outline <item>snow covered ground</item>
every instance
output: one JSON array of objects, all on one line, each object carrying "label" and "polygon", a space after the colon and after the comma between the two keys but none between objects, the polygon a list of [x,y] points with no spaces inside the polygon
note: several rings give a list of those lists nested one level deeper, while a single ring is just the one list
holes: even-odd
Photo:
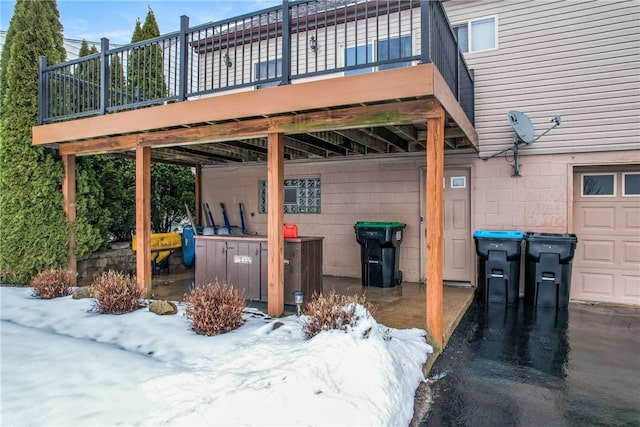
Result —
[{"label": "snow covered ground", "polygon": [[[377,425],[406,426],[412,418],[414,392],[423,378],[422,366],[432,349],[425,341],[423,329],[400,330],[385,328],[369,316],[348,333],[336,331],[324,332],[309,340],[305,340],[297,316],[273,319],[256,310],[247,311],[244,325],[238,330],[214,338],[194,334],[180,304],[177,316],[157,316],[145,308],[126,315],[101,315],[92,311],[93,299],[74,300],[70,297],[42,300],[31,297],[32,289],[1,287],[0,291],[1,311],[0,424],[8,426],[35,425]],[[363,334],[370,326],[372,330],[366,339]]]}]

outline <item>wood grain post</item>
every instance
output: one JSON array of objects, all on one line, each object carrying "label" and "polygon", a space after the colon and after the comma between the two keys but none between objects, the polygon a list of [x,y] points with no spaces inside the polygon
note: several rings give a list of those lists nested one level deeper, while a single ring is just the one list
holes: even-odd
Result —
[{"label": "wood grain post", "polygon": [[269,133],[268,138],[268,178],[267,182],[268,216],[267,230],[268,238],[268,315],[273,316],[281,316],[284,312],[284,237],[283,233],[284,215],[284,133]]},{"label": "wood grain post", "polygon": [[443,339],[443,231],[444,224],[443,215],[444,141],[444,126],[445,114],[442,108],[438,106],[439,116],[427,119],[426,176],[426,315],[427,331],[430,342],[438,349],[442,349]]},{"label": "wood grain post", "polygon": [[[194,218],[195,224],[204,225],[202,221],[201,215],[202,209],[201,210],[202,196],[202,168],[199,164],[195,166],[195,207]],[[196,233],[196,230],[193,231]]]},{"label": "wood grain post", "polygon": [[75,253],[75,238],[73,230],[73,226],[76,219],[76,168],[75,155],[63,155],[62,160],[64,170],[63,185],[62,189],[64,202],[64,208],[67,219],[69,240],[68,251],[68,263],[67,268],[73,275],[73,280],[74,286],[77,282],[77,259]]},{"label": "wood grain post", "polygon": [[151,223],[151,148],[147,147],[138,147],[136,150],[136,274],[138,287],[142,289],[147,297],[151,294],[152,281],[151,272],[151,250],[150,245]]}]

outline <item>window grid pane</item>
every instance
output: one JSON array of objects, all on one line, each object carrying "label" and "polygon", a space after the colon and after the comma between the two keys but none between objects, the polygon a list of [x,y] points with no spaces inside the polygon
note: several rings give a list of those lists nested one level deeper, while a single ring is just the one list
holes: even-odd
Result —
[{"label": "window grid pane", "polygon": [[[289,194],[291,203],[284,206],[284,213],[321,213],[321,193],[320,178],[306,178],[304,179],[290,179],[284,181],[285,192],[290,191],[294,188],[297,189],[297,203],[293,203],[293,195]],[[267,183],[264,179],[259,182],[259,204],[258,209],[259,213],[267,213],[268,206],[267,193]]]}]

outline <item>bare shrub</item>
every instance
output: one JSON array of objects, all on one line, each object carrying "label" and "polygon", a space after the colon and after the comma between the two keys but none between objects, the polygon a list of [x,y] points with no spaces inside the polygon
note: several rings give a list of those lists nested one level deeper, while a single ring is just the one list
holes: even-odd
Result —
[{"label": "bare shrub", "polygon": [[122,314],[131,312],[140,308],[143,304],[144,291],[137,286],[135,275],[129,275],[111,270],[98,277],[92,282],[91,287],[95,301],[94,308],[99,312],[105,314]]},{"label": "bare shrub", "polygon": [[67,296],[71,294],[74,280],[74,276],[72,272],[60,269],[50,269],[41,272],[32,278],[31,283],[33,287],[33,295],[39,298],[48,299]]},{"label": "bare shrub", "polygon": [[185,314],[193,323],[192,329],[198,334],[212,336],[228,332],[238,328],[243,324],[242,314],[245,307],[245,301],[243,296],[238,294],[238,291],[230,285],[216,281],[204,286],[198,286],[192,289],[190,293],[185,296]]},{"label": "bare shrub", "polygon": [[305,317],[303,321],[303,331],[308,338],[311,338],[323,331],[332,330],[341,330],[346,331],[349,326],[354,326],[359,319],[356,310],[357,305],[362,305],[371,314],[375,313],[376,306],[366,301],[365,295],[353,295],[349,296],[336,294],[332,291],[328,296],[321,294],[314,294],[304,309]]}]

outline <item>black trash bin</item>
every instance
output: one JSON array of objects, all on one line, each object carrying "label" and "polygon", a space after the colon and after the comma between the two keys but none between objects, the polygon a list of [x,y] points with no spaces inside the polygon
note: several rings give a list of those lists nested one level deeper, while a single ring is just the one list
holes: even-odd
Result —
[{"label": "black trash bin", "polygon": [[361,245],[361,258],[362,280],[363,286],[391,287],[398,285],[402,282],[402,273],[399,269],[399,251],[403,233],[406,224],[399,222],[371,222],[359,221],[354,225],[357,242]]},{"label": "black trash bin", "polygon": [[480,300],[489,303],[515,304],[518,300],[519,294],[521,245],[524,233],[520,231],[476,230],[474,236],[478,258],[478,286],[477,295]]},{"label": "black trash bin", "polygon": [[567,309],[569,303],[571,279],[572,263],[578,238],[573,234],[526,233],[525,238],[525,303],[532,306],[551,307],[558,309]]}]

